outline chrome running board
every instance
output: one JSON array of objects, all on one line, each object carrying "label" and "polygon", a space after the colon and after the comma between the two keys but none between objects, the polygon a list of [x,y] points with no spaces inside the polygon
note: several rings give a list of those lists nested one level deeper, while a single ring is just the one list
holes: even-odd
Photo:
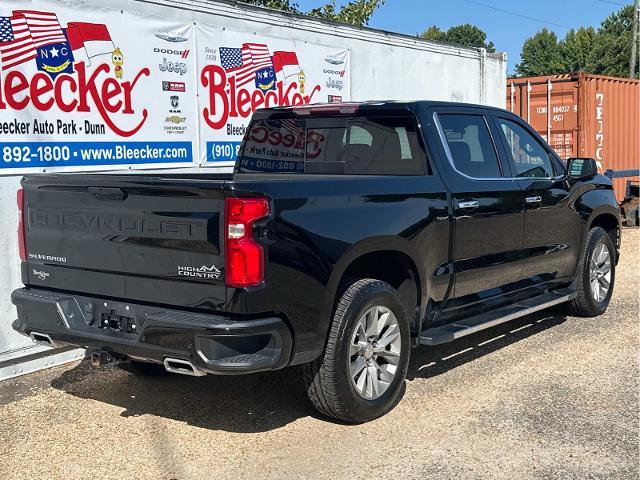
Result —
[{"label": "chrome running board", "polygon": [[567,288],[557,293],[549,293],[507,306],[494,311],[487,312],[440,326],[426,329],[421,332],[419,339],[420,344],[432,346],[450,342],[462,337],[548,308],[571,300],[577,296],[575,292],[567,293]]}]

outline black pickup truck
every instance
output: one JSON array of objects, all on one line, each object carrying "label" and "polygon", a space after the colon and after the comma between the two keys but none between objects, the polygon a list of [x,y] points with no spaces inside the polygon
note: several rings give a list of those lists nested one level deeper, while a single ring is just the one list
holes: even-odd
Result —
[{"label": "black pickup truck", "polygon": [[19,315],[12,328],[48,345],[77,345],[92,350],[95,364],[116,360],[126,369],[135,373],[242,374],[299,365],[311,401],[322,413],[351,422],[364,422],[388,412],[402,397],[411,347],[437,345],[555,305],[576,316],[602,315],[611,299],[620,242],[620,219],[610,180],[599,173],[593,159],[571,159],[566,166],[535,131],[511,112],[480,106],[426,101],[320,105],[266,109],[256,112],[245,137],[233,174],[53,174],[25,176],[18,197],[21,221],[19,231],[23,287],[11,295]]}]

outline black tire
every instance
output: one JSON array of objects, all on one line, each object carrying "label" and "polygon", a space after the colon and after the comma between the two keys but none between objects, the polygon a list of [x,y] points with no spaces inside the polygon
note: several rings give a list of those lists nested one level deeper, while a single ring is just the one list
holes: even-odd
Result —
[{"label": "black tire", "polygon": [[[397,405],[403,396],[407,369],[409,360],[410,342],[409,321],[401,300],[395,290],[387,283],[373,279],[361,279],[350,285],[343,293],[336,306],[329,332],[325,350],[319,359],[303,366],[303,377],[308,396],[313,405],[323,414],[351,423],[360,423],[372,420],[385,414]],[[372,400],[366,399],[357,392],[352,384],[349,370],[351,338],[359,320],[365,312],[373,306],[383,306],[392,311],[398,321],[401,343],[396,373],[386,390],[381,396]]]},{"label": "black tire", "polygon": [[[577,294],[576,298],[567,303],[567,310],[569,315],[583,317],[594,317],[602,314],[606,311],[613,292],[615,280],[615,258],[616,252],[610,237],[605,230],[599,227],[594,227],[588,233],[578,269],[576,280]],[[589,273],[589,266],[593,252],[597,246],[603,242],[610,254],[611,274],[610,286],[606,295],[600,302],[595,299],[591,289]]]},{"label": "black tire", "polygon": [[141,376],[154,377],[159,377],[168,375],[168,373],[162,364],[138,361],[129,359],[118,363],[119,368],[132,374]]}]

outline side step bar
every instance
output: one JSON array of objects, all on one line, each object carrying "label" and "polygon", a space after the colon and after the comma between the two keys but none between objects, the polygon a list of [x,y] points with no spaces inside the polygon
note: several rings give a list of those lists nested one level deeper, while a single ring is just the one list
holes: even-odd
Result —
[{"label": "side step bar", "polygon": [[575,291],[565,289],[554,293],[549,293],[510,305],[497,310],[484,313],[441,326],[429,328],[421,332],[419,340],[420,344],[432,346],[450,342],[462,337],[548,308],[572,300],[576,295]]}]

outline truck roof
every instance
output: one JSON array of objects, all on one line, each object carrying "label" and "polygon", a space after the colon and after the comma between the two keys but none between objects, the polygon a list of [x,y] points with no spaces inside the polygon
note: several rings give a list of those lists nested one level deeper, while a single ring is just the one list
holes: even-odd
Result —
[{"label": "truck roof", "polygon": [[340,115],[349,115],[357,112],[362,113],[373,113],[377,111],[388,113],[391,111],[408,111],[413,112],[419,107],[449,107],[447,106],[490,109],[495,111],[506,112],[506,110],[491,106],[475,104],[455,102],[425,100],[411,101],[378,100],[354,102],[318,103],[290,106],[280,106],[261,109],[255,112],[267,116],[280,113],[293,113],[304,116],[321,114]]}]

